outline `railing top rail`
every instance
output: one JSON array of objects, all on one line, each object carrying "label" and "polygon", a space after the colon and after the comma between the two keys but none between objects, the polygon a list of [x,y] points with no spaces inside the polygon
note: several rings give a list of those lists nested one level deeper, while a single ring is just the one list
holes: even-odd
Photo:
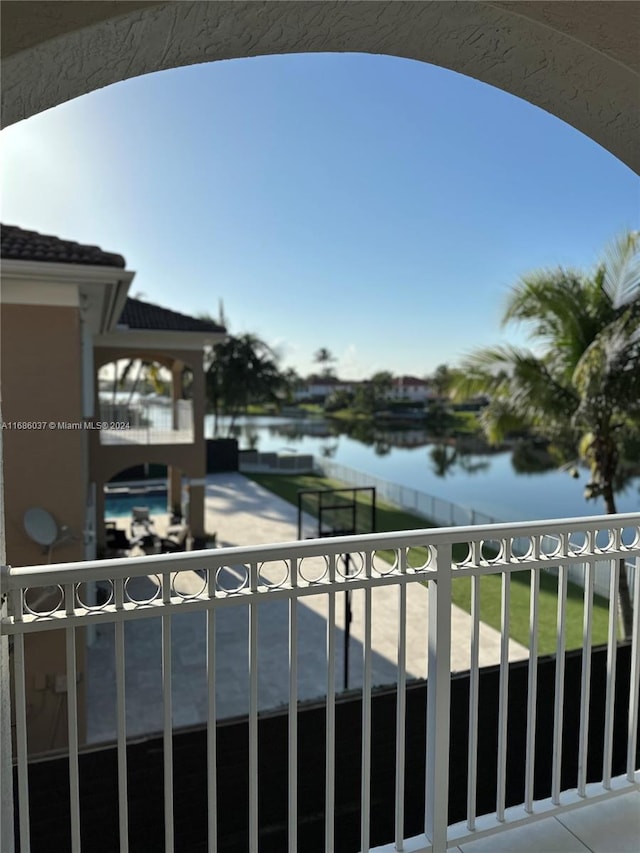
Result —
[{"label": "railing top rail", "polygon": [[[232,547],[139,557],[6,568],[3,572],[2,582],[3,590],[15,589],[31,585],[43,585],[90,580],[112,579],[226,566],[351,553],[363,550],[378,550],[485,541],[489,542],[524,537],[577,533],[593,530],[621,530],[626,527],[640,527],[640,513],[622,514],[455,527],[410,530],[265,544],[242,547]],[[640,555],[640,531],[633,545],[624,549]],[[606,555],[609,549],[596,547],[588,553]]]}]

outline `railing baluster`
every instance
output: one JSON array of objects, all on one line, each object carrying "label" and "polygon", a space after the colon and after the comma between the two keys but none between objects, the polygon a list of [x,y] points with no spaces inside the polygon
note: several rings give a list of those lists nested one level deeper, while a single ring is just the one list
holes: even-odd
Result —
[{"label": "railing baluster", "polygon": [[530,596],[528,681],[527,706],[526,755],[525,765],[526,769],[525,786],[525,810],[529,813],[533,813],[536,727],[537,692],[538,652],[538,624],[540,573],[540,569],[531,569]]},{"label": "railing baluster", "polygon": [[[73,853],[78,853],[81,849],[80,823],[79,782],[78,731],[77,693],[77,661],[75,627],[68,627],[66,631],[66,671],[68,739],[70,786],[71,843]],[[75,594],[74,583],[64,585],[64,591],[66,603],[66,615],[73,615],[75,608],[74,598]]]},{"label": "railing baluster", "polygon": [[[335,817],[335,634],[336,628],[335,624],[336,614],[335,592],[331,590],[328,594],[327,635],[326,641],[327,659],[327,684],[325,737],[326,747],[325,772],[325,853],[334,853]],[[334,585],[336,577],[336,556],[332,554],[329,558],[328,574],[330,583]]]},{"label": "railing baluster", "polygon": [[[404,848],[404,805],[405,783],[406,695],[406,630],[407,610],[406,583],[400,583],[398,589],[398,656],[396,731],[396,774],[395,797],[395,840],[396,850],[400,853]],[[407,548],[402,548],[399,553],[400,569],[404,575],[407,570]]]},{"label": "railing baluster", "polygon": [[563,728],[564,688],[565,664],[566,630],[567,566],[563,564],[559,567],[558,584],[557,619],[557,634],[554,705],[553,753],[552,776],[552,802],[559,806],[560,800],[562,761]]},{"label": "railing baluster", "polygon": [[428,636],[427,725],[426,787],[425,810],[425,833],[431,841],[433,853],[445,853],[447,846],[449,764],[451,632],[451,588],[452,548],[450,544],[439,544],[436,553],[437,579],[428,581]]},{"label": "railing baluster", "polygon": [[[298,669],[297,665],[298,641],[298,602],[297,597],[293,596],[289,599],[289,702],[288,725],[289,744],[288,765],[289,798],[288,803],[288,843],[289,853],[297,853],[298,848],[297,831],[297,791],[298,783],[297,764],[298,758],[297,707]],[[296,590],[298,584],[297,567],[297,560],[293,557],[290,562],[290,583],[292,588]]]},{"label": "railing baluster", "polygon": [[[372,652],[371,648],[372,632],[372,589],[368,586],[364,591],[364,626],[363,659],[362,716],[361,792],[361,851],[369,851],[370,823],[371,775],[371,685],[372,681],[371,664]],[[371,551],[367,551],[364,556],[365,562],[365,575],[371,578],[372,568],[372,556]]]},{"label": "railing baluster", "polygon": [[627,779],[631,782],[635,782],[637,734],[640,694],[640,557],[635,559],[635,573],[633,589],[633,623],[631,657],[630,686],[628,725],[627,774]]},{"label": "railing baluster", "polygon": [[[207,698],[207,763],[208,849],[209,853],[216,853],[217,847],[217,742],[216,697],[216,614],[213,606],[208,606],[206,613],[206,638]],[[216,570],[209,568],[207,572],[207,593],[210,600],[215,600],[216,584]]]},{"label": "railing baluster", "polygon": [[615,689],[617,650],[618,616],[619,561],[619,559],[613,559],[610,561],[611,567],[609,603],[609,618],[607,656],[607,668],[603,757],[603,787],[608,790],[611,785]]},{"label": "railing baluster", "polygon": [[163,602],[162,623],[162,679],[163,701],[163,757],[164,779],[164,809],[165,847],[166,853],[173,853],[174,845],[173,769],[172,712],[172,647],[170,603],[171,599],[171,575],[168,571],[162,574],[162,596]]},{"label": "railing baluster", "polygon": [[[249,698],[249,847],[250,853],[258,853],[259,847],[258,784],[259,780],[258,755],[258,604],[253,596],[249,605],[249,679],[250,683]],[[257,593],[258,587],[258,564],[253,562],[249,566],[250,588],[253,593]]]},{"label": "railing baluster", "polygon": [[[578,794],[582,797],[586,797],[589,727],[589,713],[591,669],[594,573],[595,567],[592,558],[585,562],[582,659],[580,716],[578,759],[578,773],[577,786]],[[593,540],[593,536],[589,535],[589,540]]]},{"label": "railing baluster", "polygon": [[[478,722],[479,682],[480,613],[480,577],[477,573],[471,577],[471,611],[472,625],[471,632],[469,702],[469,736],[467,780],[467,826],[472,832],[475,828],[477,793]],[[472,548],[477,551],[477,542],[472,542]],[[477,557],[471,561],[477,563]]]},{"label": "railing baluster", "polygon": [[[18,802],[20,850],[29,852],[30,848],[30,825],[29,814],[30,810],[28,782],[28,756],[26,710],[25,659],[25,639],[23,633],[17,633],[14,638],[14,666],[16,741],[16,745],[18,776]],[[12,609],[16,622],[23,622],[23,595],[27,593],[19,589],[11,592]]]},{"label": "railing baluster", "polygon": [[505,571],[502,575],[501,620],[501,644],[499,686],[498,741],[497,786],[497,798],[496,813],[498,821],[504,821],[505,817],[506,782],[507,740],[508,696],[509,670],[508,666],[509,650],[510,596],[510,573]]},{"label": "railing baluster", "polygon": [[[128,808],[126,724],[125,671],[125,622],[121,619],[115,622],[115,657],[116,679],[116,721],[117,743],[119,822],[120,849],[121,853],[127,853],[129,848],[128,831]],[[115,607],[118,612],[124,610],[124,579],[120,578],[113,581]]]}]

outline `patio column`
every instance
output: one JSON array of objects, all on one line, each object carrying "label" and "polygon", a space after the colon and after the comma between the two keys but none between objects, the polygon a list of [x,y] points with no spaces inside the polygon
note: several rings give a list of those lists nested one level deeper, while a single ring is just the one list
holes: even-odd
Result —
[{"label": "patio column", "polygon": [[106,545],[105,522],[105,497],[104,490],[105,484],[102,479],[96,479],[95,498],[96,535],[96,549],[98,554],[103,553]]},{"label": "patio column", "polygon": [[204,425],[206,410],[205,376],[203,362],[203,353],[198,353],[198,360],[194,359],[192,366],[193,375],[192,382],[193,418],[193,431],[194,445],[203,447],[203,474],[206,469],[205,462],[206,453],[204,442]]},{"label": "patio column", "polygon": [[205,542],[204,509],[205,479],[192,479],[189,488],[189,515],[188,520],[195,547],[203,547]]},{"label": "patio column", "polygon": [[175,360],[171,368],[172,381],[171,386],[172,414],[172,429],[177,431],[180,427],[178,404],[182,397],[182,374],[184,367],[183,361]]},{"label": "patio column", "polygon": [[168,510],[173,512],[177,509],[181,509],[182,505],[182,474],[181,470],[175,466],[170,465],[167,472],[168,476]]}]

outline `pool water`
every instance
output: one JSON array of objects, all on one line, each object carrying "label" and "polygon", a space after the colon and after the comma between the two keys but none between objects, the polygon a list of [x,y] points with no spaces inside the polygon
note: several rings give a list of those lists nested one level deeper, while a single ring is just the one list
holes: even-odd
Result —
[{"label": "pool water", "polygon": [[105,495],[105,517],[113,518],[116,517],[130,517],[133,507],[147,506],[151,514],[167,513],[167,491],[154,491],[146,493],[124,494],[122,493]]}]

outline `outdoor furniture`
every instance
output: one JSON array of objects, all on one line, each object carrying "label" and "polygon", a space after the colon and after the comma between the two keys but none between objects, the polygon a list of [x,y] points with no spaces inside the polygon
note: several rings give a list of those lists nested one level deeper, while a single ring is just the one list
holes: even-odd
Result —
[{"label": "outdoor furniture", "polygon": [[145,506],[132,507],[131,528],[131,536],[133,540],[150,534],[155,535],[153,519],[150,516],[149,508]]},{"label": "outdoor furniture", "polygon": [[186,550],[186,541],[190,531],[188,524],[171,524],[167,530],[167,538],[176,544],[182,546],[180,550]]},{"label": "outdoor furniture", "polygon": [[127,557],[132,544],[124,531],[114,527],[108,526],[105,531],[105,552],[107,557]]}]

